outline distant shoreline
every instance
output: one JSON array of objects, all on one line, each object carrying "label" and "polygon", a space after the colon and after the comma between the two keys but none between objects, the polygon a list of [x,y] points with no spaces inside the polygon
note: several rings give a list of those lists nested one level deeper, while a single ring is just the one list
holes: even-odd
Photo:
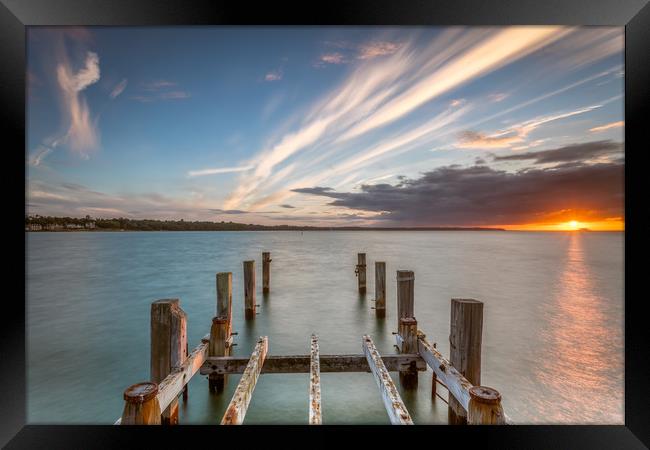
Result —
[{"label": "distant shoreline", "polygon": [[195,229],[153,230],[125,229],[114,229],[110,228],[102,229],[68,229],[46,230],[24,230],[27,232],[43,233],[44,232],[52,232],[57,233],[64,232],[185,232],[189,231],[196,232],[204,232],[259,231],[359,231],[509,231],[502,228],[470,227],[421,227],[405,228],[389,227],[383,228],[343,227],[311,227],[309,228],[260,228],[199,230]]}]

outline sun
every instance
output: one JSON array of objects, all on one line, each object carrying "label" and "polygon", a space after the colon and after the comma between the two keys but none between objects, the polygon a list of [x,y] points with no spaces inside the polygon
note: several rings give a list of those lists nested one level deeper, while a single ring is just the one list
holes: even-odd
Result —
[{"label": "sun", "polygon": [[577,229],[579,224],[576,220],[571,220],[568,224],[571,229]]}]

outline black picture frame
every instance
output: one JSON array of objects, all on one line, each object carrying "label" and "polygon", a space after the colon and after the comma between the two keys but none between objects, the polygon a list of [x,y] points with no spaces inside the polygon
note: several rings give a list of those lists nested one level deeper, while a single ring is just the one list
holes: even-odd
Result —
[{"label": "black picture frame", "polygon": [[[177,443],[185,447],[196,438],[198,445],[221,445],[226,437],[249,447],[248,439],[255,437],[266,442],[277,438],[279,444],[287,444],[285,433],[298,445],[313,445],[309,440],[340,445],[350,433],[363,434],[363,445],[402,443],[424,438],[424,445],[432,445],[445,439],[455,443],[473,443],[482,447],[539,449],[558,448],[643,448],[650,445],[650,375],[647,345],[650,339],[644,307],[645,297],[633,294],[641,291],[646,264],[632,264],[635,260],[642,261],[648,249],[643,238],[647,227],[642,222],[650,217],[642,194],[649,186],[642,172],[648,147],[643,135],[649,111],[650,6],[647,0],[504,0],[498,1],[470,0],[408,1],[368,0],[289,3],[168,0],[0,0],[0,77],[2,112],[1,120],[15,145],[6,145],[4,154],[11,176],[4,174],[3,181],[13,192],[10,217],[11,234],[24,233],[25,196],[20,191],[25,185],[25,173],[18,168],[26,162],[17,147],[25,147],[25,26],[38,25],[136,26],[141,25],[271,25],[542,25],[604,25],[625,26],[625,139],[626,143],[625,188],[625,426],[532,426],[478,427],[421,426],[396,429],[387,427],[259,427],[259,432],[249,433],[247,427],[164,427],[52,426],[26,425],[25,307],[17,295],[26,288],[24,265],[10,263],[4,273],[18,293],[4,298],[0,335],[1,353],[0,444],[9,448],[95,448],[129,447],[135,438],[161,442],[167,447]],[[17,261],[25,257],[25,246],[12,237],[14,248],[6,260]]]}]

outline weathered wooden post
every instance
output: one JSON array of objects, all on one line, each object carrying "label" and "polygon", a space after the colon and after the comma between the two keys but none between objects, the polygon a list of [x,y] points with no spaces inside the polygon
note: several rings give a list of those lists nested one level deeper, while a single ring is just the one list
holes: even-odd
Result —
[{"label": "weathered wooden post", "polygon": [[385,309],[386,299],[386,263],[377,261],[375,263],[375,307],[376,317],[383,318],[385,317],[386,307]]},{"label": "weathered wooden post", "polygon": [[[186,333],[187,317],[184,311],[180,308],[179,299],[162,299],[151,303],[151,320],[150,324],[151,336],[150,361],[150,371],[151,381],[158,384],[176,367],[181,366],[187,357],[187,337]],[[173,425],[178,423],[178,400],[176,398],[163,413],[161,423],[167,425]]]},{"label": "weathered wooden post", "polygon": [[217,300],[216,317],[225,317],[228,321],[228,337],[232,331],[232,272],[222,272],[216,274],[216,282]]},{"label": "weathered wooden post", "polygon": [[263,262],[263,294],[268,294],[270,291],[270,265],[271,261],[270,252],[262,252]]},{"label": "weathered wooden post", "polygon": [[[473,299],[451,299],[450,344],[450,362],[473,386],[480,386],[481,364],[482,328],[483,318],[483,303]],[[456,399],[450,393],[448,413],[449,424],[467,424],[467,413]]]},{"label": "weathered wooden post", "polygon": [[[418,353],[417,336],[417,321],[411,317],[400,318],[399,334],[402,338],[401,353]],[[402,386],[407,389],[415,389],[418,385],[418,373],[415,360],[414,360],[408,368],[399,369],[399,379]]]},{"label": "weathered wooden post", "polygon": [[[228,338],[229,322],[226,316],[222,317],[214,317],[212,320],[212,325],[210,331],[210,339],[208,349],[208,356],[212,357],[217,356],[228,356],[230,352],[230,348],[228,345]],[[209,382],[209,391],[219,393],[223,392],[227,375],[214,373],[212,373],[208,376]]]},{"label": "weathered wooden post", "polygon": [[161,425],[161,413],[159,403],[157,398],[158,388],[157,383],[147,382],[132,385],[124,391],[124,396],[125,404],[121,418],[121,425]]},{"label": "weathered wooden post", "polygon": [[358,263],[355,272],[358,278],[358,290],[360,294],[366,294],[366,253],[358,253]]},{"label": "weathered wooden post", "polygon": [[254,318],[256,313],[256,300],[255,296],[256,292],[255,279],[255,260],[243,261],[244,275],[245,310],[245,318],[250,319]]},{"label": "weathered wooden post", "polygon": [[397,326],[399,331],[400,325],[400,319],[408,317],[414,317],[414,272],[406,270],[397,270]]},{"label": "weathered wooden post", "polygon": [[475,386],[469,389],[470,398],[468,414],[467,420],[470,425],[505,425],[505,415],[501,403],[501,396],[499,392],[492,388],[484,386]]},{"label": "weathered wooden post", "polygon": [[[414,271],[400,270],[397,273],[397,290],[398,312],[398,334],[400,342],[399,348],[402,353],[417,353],[417,323],[414,317]],[[409,389],[417,388],[418,382],[418,372],[413,364],[411,367],[400,370],[399,375],[400,382],[403,387]]]}]

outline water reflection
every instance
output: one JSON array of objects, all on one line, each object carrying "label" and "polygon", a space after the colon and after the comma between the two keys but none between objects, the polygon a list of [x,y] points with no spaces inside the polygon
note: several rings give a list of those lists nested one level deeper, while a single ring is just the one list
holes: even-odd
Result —
[{"label": "water reflection", "polygon": [[537,376],[546,394],[537,400],[544,404],[539,407],[545,411],[540,414],[540,420],[546,422],[581,423],[599,423],[616,421],[622,412],[610,401],[607,408],[602,398],[620,397],[623,389],[612,387],[612,380],[621,378],[617,372],[622,366],[622,352],[615,352],[608,331],[605,299],[596,292],[591,272],[585,263],[584,234],[571,232],[567,248],[566,258],[551,306],[546,338],[549,342],[538,367]]}]

